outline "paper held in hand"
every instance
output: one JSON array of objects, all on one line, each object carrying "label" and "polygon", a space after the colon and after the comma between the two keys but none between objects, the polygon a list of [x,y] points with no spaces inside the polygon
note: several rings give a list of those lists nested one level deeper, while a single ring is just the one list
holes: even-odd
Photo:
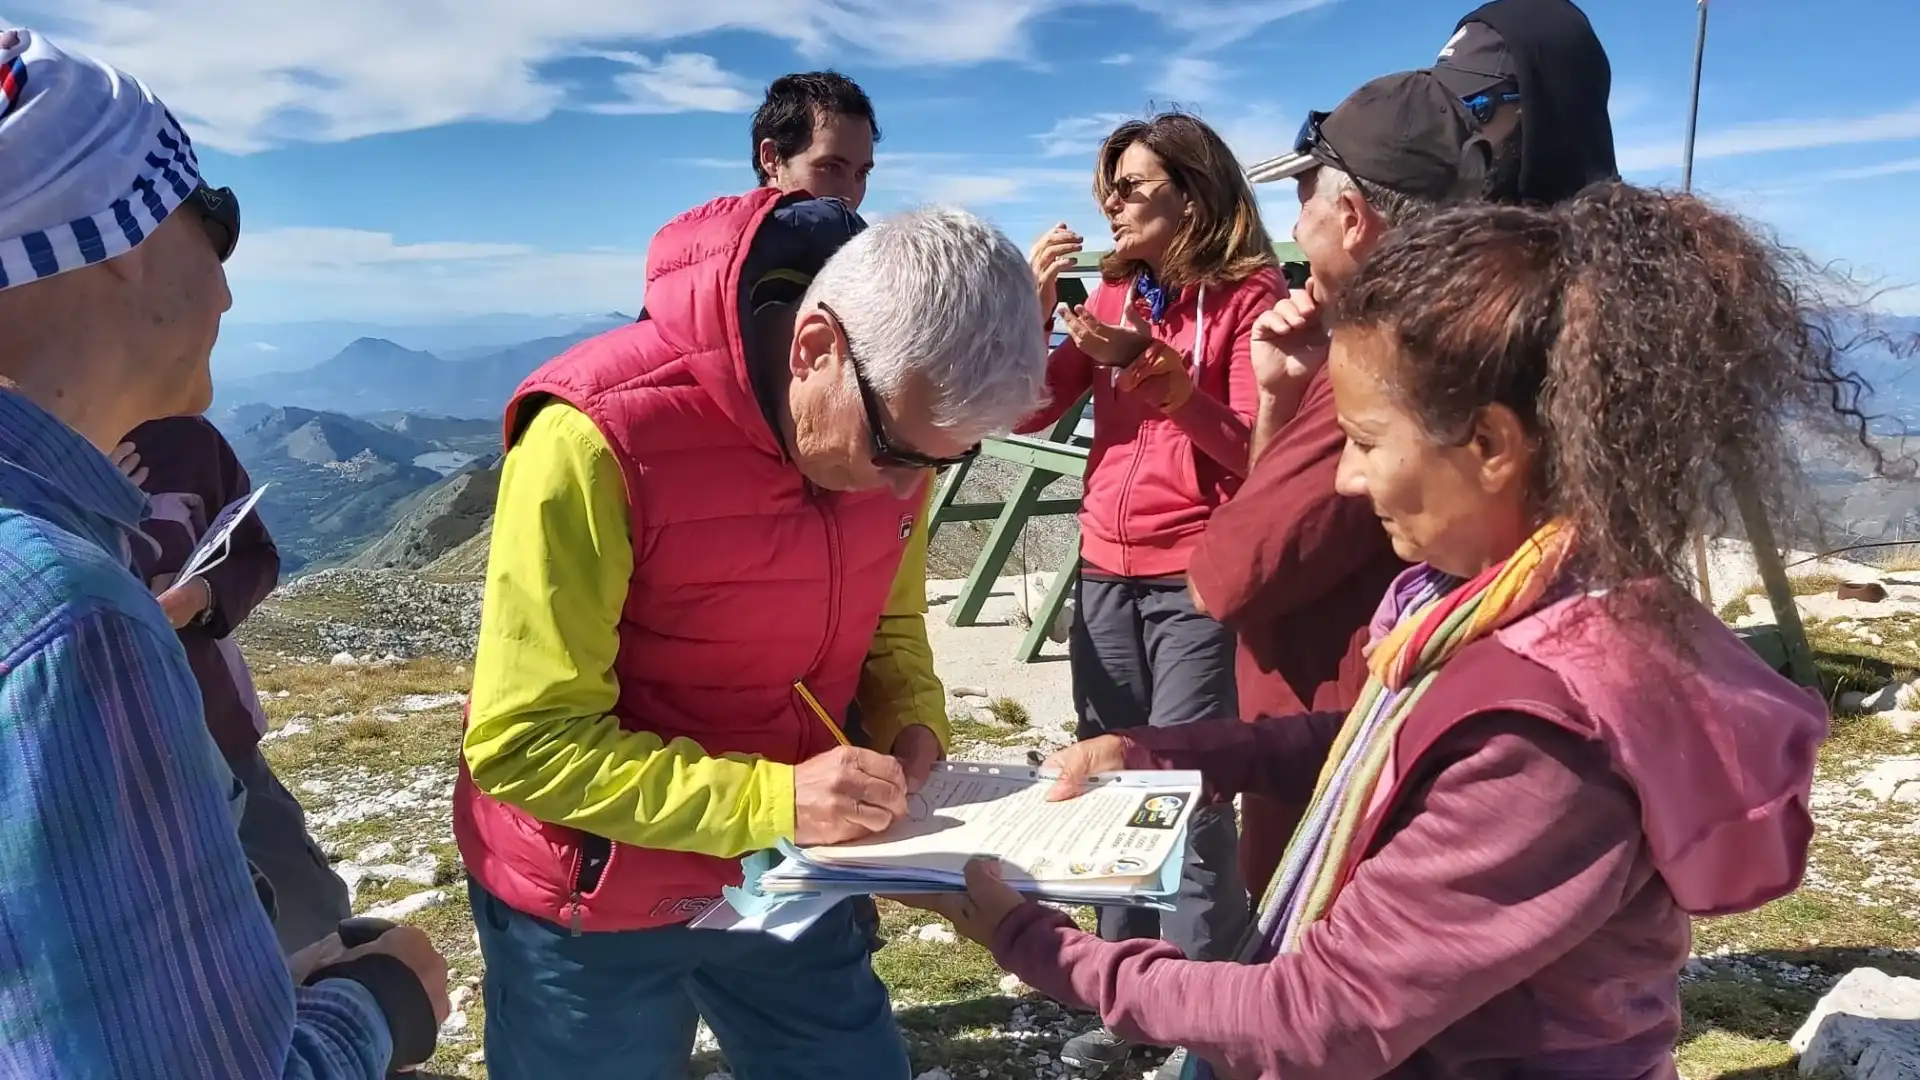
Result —
[{"label": "paper held in hand", "polygon": [[941,763],[920,793],[909,798],[910,816],[884,832],[857,842],[803,849],[784,847],[785,858],[746,886],[772,900],[795,895],[905,894],[962,890],[965,863],[977,854],[999,857],[1007,883],[1028,896],[1065,902],[1172,907],[1185,857],[1187,824],[1202,787],[1199,773],[1160,771],[1122,772],[1095,776],[1082,796],[1054,803],[1046,799],[1054,779],[1028,766],[979,763]]},{"label": "paper held in hand", "polygon": [[229,553],[232,534],[257,504],[270,483],[265,483],[223,508],[210,524],[208,529],[175,576],[174,581],[183,582],[195,574],[209,570],[223,561]]}]

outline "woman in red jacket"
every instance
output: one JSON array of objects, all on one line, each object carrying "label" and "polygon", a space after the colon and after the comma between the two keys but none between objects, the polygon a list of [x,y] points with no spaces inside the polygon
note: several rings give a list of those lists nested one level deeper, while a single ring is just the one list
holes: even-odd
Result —
[{"label": "woman in red jacket", "polygon": [[[1047,427],[1092,390],[1094,430],[1080,515],[1082,564],[1069,645],[1079,737],[1236,715],[1233,633],[1194,610],[1185,581],[1188,560],[1213,510],[1236,490],[1248,470],[1250,431],[1258,390],[1250,358],[1250,335],[1255,319],[1286,294],[1272,247],[1239,164],[1218,134],[1193,116],[1169,113],[1123,125],[1109,136],[1098,155],[1093,192],[1112,229],[1112,250],[1101,263],[1101,282],[1086,304],[1062,315],[1069,337],[1049,358],[1050,407],[1021,426],[1024,431]],[[1192,824],[1190,861],[1180,911],[1165,919],[1165,938],[1195,960],[1222,958],[1245,927],[1248,902],[1236,868],[1236,834],[1230,807],[1210,809]],[[1050,322],[1058,275],[1082,244],[1063,224],[1037,241],[1031,255]],[[1071,1064],[1096,1072],[1125,1058],[1130,1047],[1104,1030],[1073,1040],[1062,1056]],[[1159,937],[1163,928],[1156,912],[1114,908],[1101,912],[1100,931],[1106,940]]]},{"label": "woman in red jacket", "polygon": [[1090,771],[1126,766],[1199,768],[1217,799],[1244,791],[1314,794],[1236,963],[1194,964],[1157,942],[1105,943],[1080,932],[1062,912],[1024,901],[981,863],[969,868],[969,893],[937,904],[1023,981],[1063,1001],[1092,1008],[1126,1037],[1189,1047],[1188,1075],[1285,1080],[1456,1080],[1490,1076],[1676,1080],[1680,972],[1690,959],[1690,916],[1749,911],[1798,887],[1812,833],[1810,783],[1827,716],[1818,695],[1784,680],[1685,590],[1688,537],[1711,522],[1729,476],[1771,495],[1792,490],[1797,440],[1822,427],[1868,442],[1858,379],[1841,373],[1827,307],[1805,287],[1801,262],[1700,201],[1612,183],[1551,207],[1470,206],[1423,219],[1387,240],[1336,303],[1329,372],[1347,441],[1338,487],[1369,499],[1410,570],[1391,588],[1375,621],[1368,688],[1351,712],[1136,732],[1080,744],[1055,758],[1067,796]]}]

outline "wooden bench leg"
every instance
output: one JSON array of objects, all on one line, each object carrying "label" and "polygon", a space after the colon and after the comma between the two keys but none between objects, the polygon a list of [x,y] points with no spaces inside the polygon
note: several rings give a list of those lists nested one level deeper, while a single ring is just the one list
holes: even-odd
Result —
[{"label": "wooden bench leg", "polygon": [[929,545],[944,522],[944,514],[954,502],[974,461],[969,460],[950,467],[942,478],[935,498],[929,510],[928,537]]},{"label": "wooden bench leg", "polygon": [[978,617],[1023,527],[1030,518],[1041,493],[1056,478],[1054,474],[1028,467],[1015,491],[1007,499],[960,593],[948,614],[948,623],[956,628],[977,625]]},{"label": "wooden bench leg", "polygon": [[1071,594],[1078,579],[1080,566],[1077,536],[1058,567],[1047,593],[1033,615],[1033,620],[1016,653],[1016,659],[1024,663],[1031,663],[1038,657],[1067,599]]}]

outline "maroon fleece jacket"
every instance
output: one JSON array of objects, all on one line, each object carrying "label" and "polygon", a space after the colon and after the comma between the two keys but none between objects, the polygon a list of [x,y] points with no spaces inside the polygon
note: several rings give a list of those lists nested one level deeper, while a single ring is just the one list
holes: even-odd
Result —
[{"label": "maroon fleece jacket", "polygon": [[[164,515],[150,516],[141,526],[152,544],[133,543],[134,568],[143,581],[178,572],[211,521],[225,505],[251,492],[250,478],[227,441],[211,422],[198,416],[169,418],[143,423],[127,436],[149,473],[142,486],[152,501],[172,500],[184,503],[189,525]],[[244,761],[259,745],[252,712],[216,642],[228,636],[277,585],[280,567],[278,550],[256,509],[234,532],[228,557],[203,575],[211,585],[214,603],[208,619],[177,631],[202,695],[208,728],[228,762]]]}]

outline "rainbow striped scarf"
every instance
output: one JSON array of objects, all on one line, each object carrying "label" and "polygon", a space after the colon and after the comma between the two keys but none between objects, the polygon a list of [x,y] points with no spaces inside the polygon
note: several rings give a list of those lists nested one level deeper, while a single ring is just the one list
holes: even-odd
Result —
[{"label": "rainbow striped scarf", "polygon": [[[1244,941],[1237,959],[1248,964],[1297,949],[1301,935],[1330,910],[1351,864],[1363,853],[1353,850],[1353,841],[1370,809],[1401,727],[1444,664],[1462,649],[1532,609],[1551,584],[1563,562],[1569,534],[1557,519],[1542,527],[1512,555],[1466,582],[1423,566],[1393,628],[1379,640],[1369,660],[1371,677],[1333,744],[1307,812],[1263,898],[1258,923]],[[1181,1070],[1181,1080],[1211,1080],[1210,1065],[1190,1053]]]},{"label": "rainbow striped scarf", "polygon": [[1391,631],[1377,643],[1369,662],[1371,677],[1334,743],[1308,809],[1261,904],[1258,933],[1248,941],[1243,960],[1296,949],[1301,935],[1328,912],[1358,855],[1352,844],[1374,801],[1400,729],[1444,664],[1460,651],[1530,609],[1545,592],[1562,563],[1567,535],[1557,520],[1542,527],[1512,555],[1466,582],[1424,567],[1413,594]]}]

